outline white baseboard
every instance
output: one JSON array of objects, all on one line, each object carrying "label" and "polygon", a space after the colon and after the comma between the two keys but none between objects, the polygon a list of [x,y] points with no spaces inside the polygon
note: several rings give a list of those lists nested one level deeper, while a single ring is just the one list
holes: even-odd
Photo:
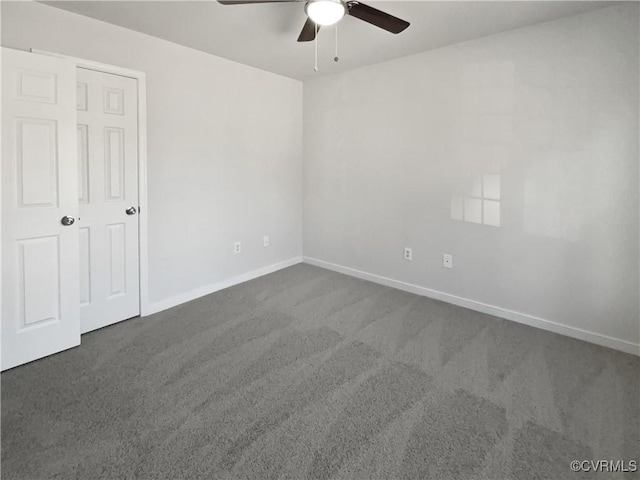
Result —
[{"label": "white baseboard", "polygon": [[302,257],[295,257],[287,260],[251,271],[223,281],[208,285],[156,302],[150,304],[147,311],[143,312],[142,316],[147,316],[176,306],[201,297],[227,288],[277,271],[302,262]]},{"label": "white baseboard", "polygon": [[305,256],[302,260],[306,263],[393,288],[439,300],[480,312],[574,338],[635,355],[640,355],[640,345],[624,340],[570,326],[527,314],[522,313],[450,294],[408,283],[377,275]]}]

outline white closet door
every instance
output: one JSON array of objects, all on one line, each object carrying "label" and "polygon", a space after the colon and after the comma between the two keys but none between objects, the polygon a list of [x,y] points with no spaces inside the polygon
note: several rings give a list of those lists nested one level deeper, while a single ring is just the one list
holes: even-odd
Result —
[{"label": "white closet door", "polygon": [[80,305],[81,329],[83,333],[139,315],[138,181],[137,81],[131,78],[79,68],[77,74],[78,160],[78,182],[80,258]]},{"label": "white closet door", "polygon": [[78,261],[78,229],[75,220],[78,211],[76,140],[75,82],[76,68],[72,61],[2,48],[2,273],[1,366],[4,370],[80,344]]}]

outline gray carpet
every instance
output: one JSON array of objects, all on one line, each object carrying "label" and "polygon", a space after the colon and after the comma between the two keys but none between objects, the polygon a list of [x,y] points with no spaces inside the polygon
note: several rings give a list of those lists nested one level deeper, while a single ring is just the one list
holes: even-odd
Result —
[{"label": "gray carpet", "polygon": [[163,479],[263,478],[314,479],[489,479],[635,478],[639,475],[571,473],[569,465],[572,459],[639,460],[639,358],[306,265],[298,265],[146,318],[138,318],[83,336],[81,347],[2,373],[2,478]]}]

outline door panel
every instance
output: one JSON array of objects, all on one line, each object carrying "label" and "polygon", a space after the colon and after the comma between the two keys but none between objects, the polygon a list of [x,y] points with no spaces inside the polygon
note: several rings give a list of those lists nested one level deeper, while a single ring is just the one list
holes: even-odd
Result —
[{"label": "door panel", "polygon": [[56,104],[57,96],[57,73],[44,72],[40,70],[26,70],[16,67],[17,93],[14,99],[32,102]]},{"label": "door panel", "polygon": [[2,340],[1,366],[4,370],[80,344],[78,265],[78,225],[63,226],[60,221],[64,215],[77,216],[77,185],[75,86],[75,66],[71,61],[2,48],[2,318],[1,322]]},{"label": "door panel", "polygon": [[105,199],[108,201],[122,201],[124,192],[124,129],[107,127],[105,130],[105,139],[104,143],[105,147],[106,179]]},{"label": "door panel", "polygon": [[79,229],[79,265],[80,301],[80,306],[91,304],[91,277],[90,232],[89,227],[84,227]]},{"label": "door panel", "polygon": [[81,307],[81,329],[83,333],[139,315],[138,214],[126,215],[126,209],[132,206],[138,210],[137,84],[135,79],[78,68],[77,88],[78,142],[78,172],[80,180],[80,227],[82,232],[80,253]]},{"label": "door panel", "polygon": [[126,256],[125,233],[125,224],[121,224],[109,225],[106,227],[107,231],[107,243],[108,265],[111,267],[108,269],[109,281],[108,299],[126,293]]},{"label": "door panel", "polygon": [[56,140],[57,136],[56,120],[31,119],[15,119],[17,138],[16,161],[18,174],[16,187],[19,200],[19,207],[46,206],[57,206],[58,173]]},{"label": "door panel", "polygon": [[78,202],[84,204],[88,203],[89,177],[88,152],[88,126],[86,125],[79,124],[77,128],[78,154]]},{"label": "door panel", "polygon": [[20,315],[20,327],[28,327],[44,321],[60,321],[59,279],[61,268],[59,261],[59,239],[57,235],[17,240],[18,250],[18,271]]}]

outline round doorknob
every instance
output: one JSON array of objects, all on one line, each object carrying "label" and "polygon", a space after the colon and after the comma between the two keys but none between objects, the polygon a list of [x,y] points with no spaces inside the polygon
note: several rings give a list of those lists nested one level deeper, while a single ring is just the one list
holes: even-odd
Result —
[{"label": "round doorknob", "polygon": [[131,206],[132,207],[127,208],[125,212],[126,212],[127,215],[132,215],[136,214],[137,211],[135,207]]},{"label": "round doorknob", "polygon": [[75,221],[74,217],[70,216],[63,216],[61,220],[62,225],[67,226],[68,226],[72,225]]}]

